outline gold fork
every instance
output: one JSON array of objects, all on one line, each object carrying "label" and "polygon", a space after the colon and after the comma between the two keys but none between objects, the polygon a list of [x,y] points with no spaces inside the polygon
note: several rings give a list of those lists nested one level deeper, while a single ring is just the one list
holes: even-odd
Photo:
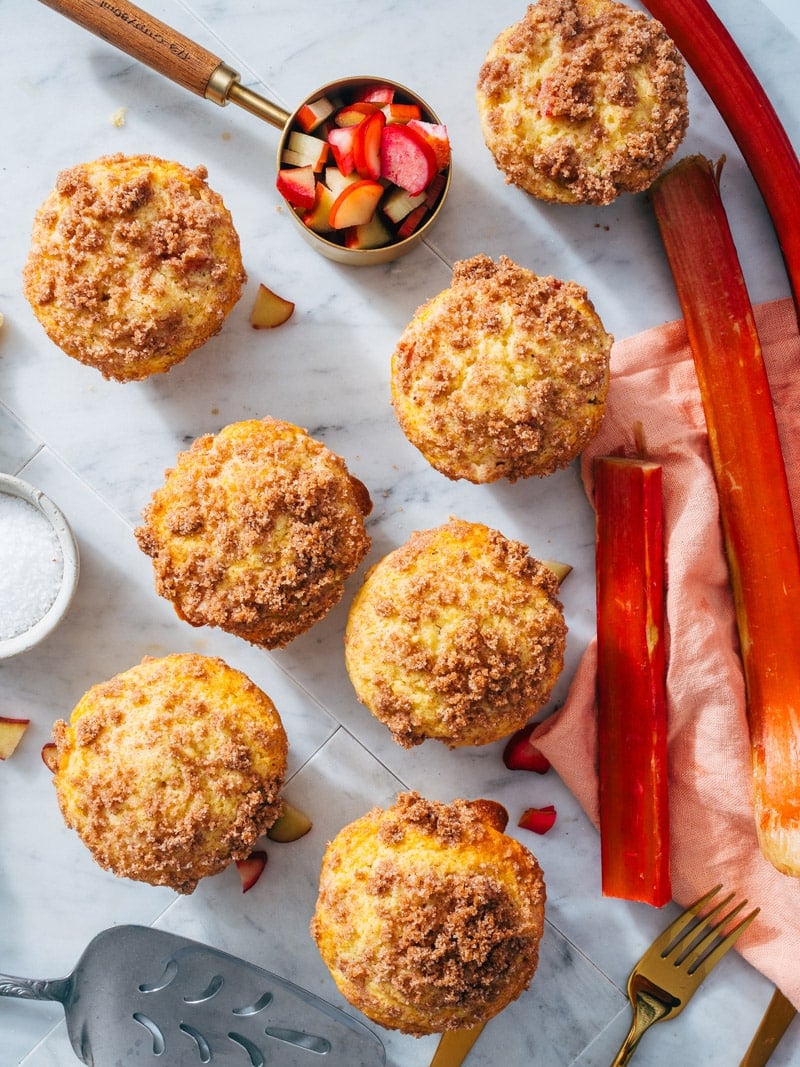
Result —
[{"label": "gold fork", "polygon": [[629,1062],[644,1032],[653,1024],[675,1016],[681,1012],[702,982],[758,914],[759,908],[754,909],[724,935],[724,930],[739,914],[748,902],[744,899],[723,916],[717,918],[733,899],[734,893],[727,896],[702,917],[697,916],[722,887],[718,885],[692,905],[656,939],[633,969],[628,980],[627,991],[633,1010],[633,1020],[628,1034],[610,1067],[622,1067]]}]

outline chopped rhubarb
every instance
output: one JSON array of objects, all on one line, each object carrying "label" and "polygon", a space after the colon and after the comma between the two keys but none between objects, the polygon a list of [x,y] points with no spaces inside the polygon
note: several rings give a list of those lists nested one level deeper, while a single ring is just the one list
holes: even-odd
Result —
[{"label": "chopped rhubarb", "polygon": [[56,744],[51,741],[44,744],[41,749],[41,757],[44,764],[51,773],[55,773],[58,765],[58,753]]},{"label": "chopped rhubarb", "polygon": [[317,100],[301,106],[296,117],[298,123],[304,132],[309,133],[323,123],[334,111],[334,105],[326,96]]},{"label": "chopped rhubarb", "polygon": [[602,894],[661,907],[670,900],[668,780],[664,597],[665,577],[663,535],[662,472],[660,465],[642,460],[602,456],[595,461],[598,743]]},{"label": "chopped rhubarb", "polygon": [[414,104],[391,103],[381,108],[388,123],[407,123],[413,120],[419,120],[421,117],[421,110],[418,105]]},{"label": "chopped rhubarb", "polygon": [[327,233],[331,231],[330,212],[336,197],[333,192],[324,182],[318,181],[316,185],[314,206],[307,212],[301,215],[304,224],[317,233]]},{"label": "chopped rhubarb", "polygon": [[745,681],[753,768],[756,830],[763,855],[782,873],[800,877],[800,655],[800,554],[781,445],[762,351],[748,294],[719,190],[719,170],[701,156],[685,158],[658,179],[652,191],[652,202],[683,312],[703,404],[731,580]]},{"label": "chopped rhubarb", "polygon": [[298,167],[311,165],[315,173],[321,172],[328,158],[330,147],[328,141],[316,136],[297,131],[292,131],[281,157],[282,164]]},{"label": "chopped rhubarb", "polygon": [[334,127],[328,131],[328,140],[336,165],[343,176],[348,176],[356,170],[354,151],[354,145],[356,126],[348,127]]},{"label": "chopped rhubarb", "polygon": [[381,137],[386,121],[382,111],[376,111],[356,127],[353,145],[355,168],[360,177],[376,180],[381,176]]},{"label": "chopped rhubarb", "polygon": [[380,182],[365,179],[348,186],[341,192],[332,205],[329,217],[330,224],[333,229],[342,229],[353,226],[363,225],[372,219],[384,189]]},{"label": "chopped rhubarb", "polygon": [[449,162],[451,151],[449,137],[445,125],[432,123],[417,118],[408,121],[408,127],[417,131],[423,135],[435,153],[437,169],[441,170]]},{"label": "chopped rhubarb", "polygon": [[360,101],[358,101],[341,108],[336,112],[334,121],[338,127],[350,127],[360,124],[365,118],[374,113],[378,112],[380,108],[378,104]]},{"label": "chopped rhubarb", "polygon": [[299,839],[309,832],[312,827],[312,822],[306,814],[284,800],[282,814],[268,830],[267,835],[270,840],[282,843],[292,842]]},{"label": "chopped rhubarb", "polygon": [[390,243],[392,239],[392,234],[384,224],[379,214],[377,212],[370,221],[364,224],[345,229],[345,247],[352,249],[362,249],[382,247]]},{"label": "chopped rhubarb", "polygon": [[424,136],[419,132],[401,124],[387,124],[383,131],[381,148],[382,176],[413,195],[421,193],[427,188],[437,171],[436,157],[434,151]]},{"label": "chopped rhubarb", "polygon": [[357,91],[354,98],[356,102],[367,102],[376,104],[381,106],[390,104],[394,101],[395,91],[395,87],[384,83],[379,83],[368,86],[361,90]]},{"label": "chopped rhubarb", "polygon": [[543,774],[549,770],[551,765],[549,761],[531,741],[531,736],[537,724],[531,724],[515,732],[506,744],[503,753],[503,761],[506,767],[513,770],[521,769]]},{"label": "chopped rhubarb", "polygon": [[427,207],[423,204],[417,207],[406,216],[398,227],[398,236],[402,238],[406,238],[412,234],[417,228],[427,213]]},{"label": "chopped rhubarb", "polygon": [[645,7],[663,24],[711,97],[735,139],[762,195],[773,222],[783,254],[796,305],[800,310],[800,228],[797,224],[797,206],[800,201],[800,162],[789,138],[763,88],[732,37],[706,0],[644,0]]},{"label": "chopped rhubarb", "polygon": [[291,167],[281,168],[278,172],[276,183],[277,189],[292,206],[305,210],[310,210],[315,205],[316,193],[315,187],[316,183],[314,168],[310,165],[300,167]]},{"label": "chopped rhubarb", "polygon": [[10,757],[13,753],[30,724],[30,719],[0,716],[0,760],[4,760]]},{"label": "chopped rhubarb", "polygon": [[520,817],[518,824],[521,828],[527,829],[541,835],[545,834],[552,828],[556,821],[557,815],[556,808],[552,805],[548,805],[540,808],[534,807],[526,809]]},{"label": "chopped rhubarb", "polygon": [[265,851],[261,850],[254,850],[247,858],[236,861],[236,867],[240,877],[242,886],[242,892],[245,893],[251,889],[259,879],[264,869],[267,862],[267,855]]}]

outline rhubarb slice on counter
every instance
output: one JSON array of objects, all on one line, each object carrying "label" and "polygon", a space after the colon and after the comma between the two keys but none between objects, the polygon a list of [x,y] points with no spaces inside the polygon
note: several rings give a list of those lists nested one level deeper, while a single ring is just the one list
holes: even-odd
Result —
[{"label": "rhubarb slice on counter", "polygon": [[671,900],[667,755],[666,666],[664,600],[665,575],[663,536],[662,470],[658,464],[636,459],[601,457],[595,461],[598,739],[602,893],[606,896],[647,903],[659,907]]},{"label": "rhubarb slice on counter", "polygon": [[694,156],[682,160],[658,179],[650,194],[681,305],[703,403],[733,593],[745,682],[754,778],[755,819],[761,851],[780,872],[800,878],[800,580],[800,556],[787,479],[772,399],[753,313],[719,190],[719,170],[703,157]]},{"label": "rhubarb slice on counter", "polygon": [[797,206],[800,201],[800,163],[787,134],[762,86],[729,32],[706,0],[644,0],[645,7],[661,22],[712,99],[735,140],[759,188],[773,222],[787,269],[796,306],[800,311],[800,228],[797,224]]}]

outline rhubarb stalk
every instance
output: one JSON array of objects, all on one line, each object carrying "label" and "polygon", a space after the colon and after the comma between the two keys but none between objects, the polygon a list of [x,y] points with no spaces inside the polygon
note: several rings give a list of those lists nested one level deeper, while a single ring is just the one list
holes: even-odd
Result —
[{"label": "rhubarb stalk", "polygon": [[594,464],[596,523],[598,743],[602,894],[662,906],[670,900],[668,782],[667,772],[662,471],[659,465],[643,460],[600,456]]},{"label": "rhubarb stalk", "polygon": [[796,306],[800,311],[800,228],[797,224],[797,212],[800,201],[800,163],[784,128],[757,77],[727,30],[706,0],[644,0],[644,4],[653,16],[660,21],[704,86],[734,138],[759,188],[773,222],[782,251]]},{"label": "rhubarb stalk", "polygon": [[772,398],[752,310],[720,194],[719,172],[706,158],[694,156],[682,160],[658,179],[650,194],[683,313],[702,398],[732,586],[745,681],[753,766],[756,827],[763,855],[782,873],[800,877],[800,554]]}]

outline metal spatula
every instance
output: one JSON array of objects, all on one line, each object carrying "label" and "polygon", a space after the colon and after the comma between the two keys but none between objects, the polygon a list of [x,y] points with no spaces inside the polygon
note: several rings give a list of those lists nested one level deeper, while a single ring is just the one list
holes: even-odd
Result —
[{"label": "metal spatula", "polygon": [[63,1003],[69,1037],[78,1058],[93,1067],[108,1067],[129,1064],[169,1067],[209,1064],[243,1067],[383,1067],[386,1053],[378,1036],[340,1009],[273,973],[204,944],[149,927],[126,925],[105,930],[93,939],[68,977],[54,980],[35,980],[0,974],[0,995]]}]

